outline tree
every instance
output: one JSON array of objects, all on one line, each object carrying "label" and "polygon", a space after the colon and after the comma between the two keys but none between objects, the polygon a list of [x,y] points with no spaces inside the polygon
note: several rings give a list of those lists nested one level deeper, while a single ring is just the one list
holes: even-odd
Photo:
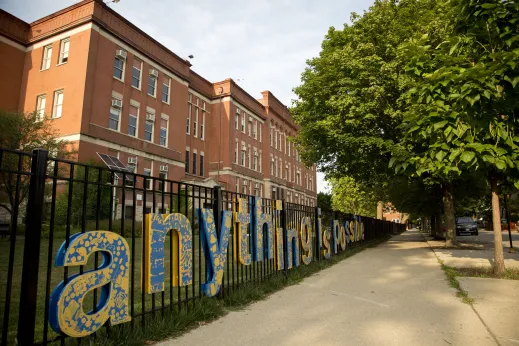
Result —
[{"label": "tree", "polygon": [[363,16],[353,13],[351,17],[352,25],[345,24],[343,30],[330,28],[322,44],[322,50],[319,56],[306,62],[308,66],[302,75],[302,84],[294,90],[298,97],[291,111],[296,121],[302,126],[296,141],[306,162],[317,162],[320,169],[330,177],[348,176],[382,194],[384,187],[394,174],[388,167],[393,145],[402,135],[400,127],[404,105],[398,101],[406,86],[405,64],[397,60],[397,47],[419,30],[437,31],[435,19],[436,0],[418,0],[384,1],[378,0]]},{"label": "tree", "polygon": [[332,204],[332,195],[328,193],[319,192],[317,195],[317,207],[321,208],[321,212],[324,213],[330,213],[333,211]]},{"label": "tree", "polygon": [[332,207],[336,210],[346,213],[350,213],[370,217],[374,217],[376,214],[376,210],[378,198],[372,190],[360,184],[350,177],[344,177],[340,178],[330,179],[332,190]]},{"label": "tree", "polygon": [[[516,67],[519,56],[519,9],[514,1],[488,0],[457,0],[455,4],[452,20],[453,30],[440,46],[433,45],[428,34],[411,40],[401,48],[408,59],[407,71],[421,78],[409,94],[415,105],[406,118],[408,143],[422,143],[410,149],[400,148],[409,153],[396,169],[406,169],[405,165],[415,166],[417,174],[431,174],[444,177],[447,182],[450,177],[469,171],[480,170],[486,174],[491,190],[493,217],[495,254],[494,259],[494,273],[499,274],[504,273],[504,264],[499,206],[498,183],[505,176],[517,177],[519,166],[518,158],[519,152],[518,120],[516,119],[519,76],[519,71]],[[519,180],[513,178],[518,186]]]},{"label": "tree", "polygon": [[[0,110],[0,147],[3,148],[20,150],[24,152],[30,152],[34,149],[41,148],[48,150],[55,157],[64,157],[70,154],[67,150],[68,142],[59,139],[57,132],[52,127],[51,120],[46,118],[40,119],[40,117],[36,112],[30,113],[23,113]],[[1,188],[0,201],[0,206],[11,214],[27,197],[29,190],[29,176],[10,173],[8,171],[17,171],[20,169],[26,172],[30,171],[30,159],[27,157],[22,157],[14,153],[4,152],[1,159],[2,171],[0,174],[0,184]],[[18,198],[16,193],[17,179],[19,179],[19,191]]]}]

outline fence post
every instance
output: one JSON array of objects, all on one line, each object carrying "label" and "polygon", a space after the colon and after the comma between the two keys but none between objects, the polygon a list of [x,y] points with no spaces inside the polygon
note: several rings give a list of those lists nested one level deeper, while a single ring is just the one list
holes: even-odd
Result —
[{"label": "fence post", "polygon": [[287,265],[288,267],[288,253],[287,232],[287,224],[286,209],[287,205],[285,200],[282,200],[282,208],[280,218],[281,216],[281,227],[283,228],[283,232],[284,262],[284,271],[286,275],[288,272]]},{"label": "fence post", "polygon": [[321,236],[322,238],[320,221],[321,213],[321,208],[316,207],[315,210],[315,228],[317,244],[316,243],[317,252],[316,256],[318,261],[322,260],[321,259],[321,249],[322,243]]},{"label": "fence post", "polygon": [[19,316],[17,335],[18,345],[32,345],[34,342],[34,335],[36,318],[38,280],[38,274],[40,251],[40,243],[42,227],[45,184],[46,167],[48,151],[43,149],[35,149],[33,153],[31,165],[31,173],[27,206],[25,238],[23,260]]},{"label": "fence post", "polygon": [[218,186],[218,185],[213,187],[213,194],[214,198],[213,205],[213,211],[216,230],[218,237],[220,236],[221,226],[221,222],[222,200],[222,193],[221,186]]}]

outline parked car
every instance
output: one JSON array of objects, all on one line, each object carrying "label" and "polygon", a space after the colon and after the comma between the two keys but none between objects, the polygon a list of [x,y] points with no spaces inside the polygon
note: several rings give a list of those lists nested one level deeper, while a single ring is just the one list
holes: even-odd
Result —
[{"label": "parked car", "polygon": [[456,218],[456,233],[457,235],[461,235],[461,233],[470,233],[473,235],[478,235],[478,230],[477,225],[471,217],[458,217],[460,218]]}]

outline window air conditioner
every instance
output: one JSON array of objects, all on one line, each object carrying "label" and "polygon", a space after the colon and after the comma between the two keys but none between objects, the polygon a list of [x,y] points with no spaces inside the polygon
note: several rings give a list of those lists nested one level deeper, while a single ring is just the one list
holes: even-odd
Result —
[{"label": "window air conditioner", "polygon": [[137,164],[137,157],[129,157],[128,159],[128,163],[131,164]]},{"label": "window air conditioner", "polygon": [[168,166],[166,165],[160,165],[160,171],[165,172],[169,171],[168,170]]},{"label": "window air conditioner", "polygon": [[112,107],[117,108],[122,108],[122,100],[114,99],[112,101]]},{"label": "window air conditioner", "polygon": [[155,119],[155,115],[150,113],[147,113],[146,116],[146,120],[154,121]]},{"label": "window air conditioner", "polygon": [[124,50],[120,49],[116,51],[116,57],[124,59],[128,58],[127,57],[127,52]]},{"label": "window air conditioner", "polygon": [[151,77],[152,76],[156,78],[158,77],[158,71],[155,69],[150,69],[149,73]]}]

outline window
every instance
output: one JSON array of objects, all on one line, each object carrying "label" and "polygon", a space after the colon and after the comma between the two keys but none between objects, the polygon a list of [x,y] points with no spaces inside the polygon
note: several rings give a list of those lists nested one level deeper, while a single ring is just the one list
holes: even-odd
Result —
[{"label": "window", "polygon": [[137,136],[137,130],[138,112],[138,108],[130,104],[129,111],[128,134],[131,136]]},{"label": "window", "polygon": [[204,176],[204,155],[201,154],[200,157],[200,173],[199,171],[200,176]]},{"label": "window", "polygon": [[165,77],[163,81],[162,92],[162,102],[167,103],[169,104],[169,100],[170,86],[171,79]]},{"label": "window", "polygon": [[259,171],[262,172],[262,154],[260,151],[259,158]]},{"label": "window", "polygon": [[190,129],[191,115],[192,109],[191,111],[192,103],[191,105],[192,99],[192,95],[190,94],[189,93],[188,111],[188,116],[186,122],[186,132],[189,136],[190,132]]},{"label": "window", "polygon": [[132,72],[132,86],[138,89],[140,89],[142,66],[142,62],[139,60],[135,58],[133,63]]},{"label": "window", "polygon": [[148,94],[151,96],[155,97],[156,88],[157,82],[157,75],[152,74],[158,72],[152,68],[151,67],[149,73],[148,78]]},{"label": "window", "polygon": [[[125,180],[124,184],[127,186],[134,186],[135,178],[135,177],[133,174],[129,174],[125,176]],[[136,163],[132,163],[128,162],[127,167],[127,168],[131,173],[135,173],[137,168],[136,165]],[[137,159],[135,158],[134,158],[135,160]]]},{"label": "window", "polygon": [[153,142],[153,130],[154,122],[150,120],[146,120],[145,125],[145,129],[144,138],[146,141]]},{"label": "window", "polygon": [[270,141],[270,145],[272,148],[273,144],[273,129],[271,128],[269,136]]},{"label": "window", "polygon": [[161,118],[160,131],[160,145],[165,146],[167,146],[167,135],[168,121],[169,120]]},{"label": "window", "polygon": [[259,141],[262,142],[262,125],[260,122],[259,129]]},{"label": "window", "polygon": [[239,144],[237,140],[236,143],[234,155],[234,161],[237,165],[238,163],[238,158]]},{"label": "window", "polygon": [[257,152],[254,153],[253,164],[253,170],[257,171],[257,163],[258,161]]},{"label": "window", "polygon": [[238,108],[237,111],[235,115],[235,129],[238,130],[239,126],[239,112],[240,112]]},{"label": "window", "polygon": [[[151,190],[152,188],[153,181],[151,178],[149,179],[144,179],[146,180],[145,185],[145,189]],[[151,177],[151,169],[146,169],[145,167],[144,172],[144,174],[143,174],[145,177]]]},{"label": "window", "polygon": [[192,170],[192,174],[196,175],[197,167],[197,154],[195,151],[193,154]]},{"label": "window", "polygon": [[257,139],[257,121],[254,121],[253,130],[253,135],[254,139]]},{"label": "window", "polygon": [[[110,129],[114,130],[119,131],[119,127],[120,121],[121,109],[118,107],[113,105],[110,109],[109,126]],[[113,101],[117,101],[116,99],[112,99],[112,104],[113,102]]]},{"label": "window", "polygon": [[206,104],[207,103],[203,102],[202,120],[200,127],[200,137],[203,141],[205,138],[205,126],[206,108]]},{"label": "window", "polygon": [[252,120],[249,116],[248,129],[248,135],[250,138],[251,134]]},{"label": "window", "polygon": [[247,166],[250,170],[252,165],[252,164],[251,160],[252,162],[251,157],[251,149],[249,146],[248,151],[248,159]]},{"label": "window", "polygon": [[289,142],[287,140],[286,134],[284,137],[285,139],[285,155],[288,151],[288,146]]},{"label": "window", "polygon": [[288,166],[286,166],[285,169],[285,180],[288,180],[289,174]]},{"label": "window", "polygon": [[70,42],[69,37],[61,41],[60,50],[60,54],[58,62],[58,64],[63,64],[67,62],[68,61]]},{"label": "window", "polygon": [[43,50],[43,54],[41,70],[46,70],[50,68],[51,61],[52,55],[52,45],[47,45],[49,46],[45,46]]},{"label": "window", "polygon": [[242,115],[241,124],[241,130],[244,134],[245,132],[245,114]]},{"label": "window", "polygon": [[123,80],[124,69],[124,65],[125,61],[124,58],[117,56],[116,56],[114,60],[114,67],[113,76],[118,79],[121,80]]},{"label": "window", "polygon": [[242,191],[243,194],[247,194],[247,181],[245,180],[243,180]]},{"label": "window", "polygon": [[185,172],[188,173],[189,173],[189,165],[190,155],[190,151],[188,150],[186,150],[185,157]]},{"label": "window", "polygon": [[[158,183],[158,190],[161,191],[166,191],[166,183],[167,182],[163,181],[167,179],[167,171],[162,171],[162,169],[159,173],[159,179],[160,179]],[[167,166],[166,167],[167,169]]]},{"label": "window", "polygon": [[239,190],[239,178],[236,178],[236,191],[238,194]]},{"label": "window", "polygon": [[62,110],[64,94],[63,90],[59,90],[54,92],[54,100],[52,117],[55,118],[60,118],[62,115]]},{"label": "window", "polygon": [[246,150],[242,149],[241,154],[241,166],[245,166],[245,151]]},{"label": "window", "polygon": [[270,166],[270,175],[274,175],[274,159],[272,158]]},{"label": "window", "polygon": [[292,143],[288,142],[288,155],[290,158],[291,154],[291,144]]},{"label": "window", "polygon": [[36,116],[36,121],[43,121],[44,119],[45,110],[46,100],[46,95],[44,94],[45,95],[40,95],[37,97]]},{"label": "window", "polygon": [[195,107],[195,116],[193,126],[193,135],[196,139],[198,136],[198,128],[199,114],[198,101],[198,97],[197,99],[197,107]]}]

